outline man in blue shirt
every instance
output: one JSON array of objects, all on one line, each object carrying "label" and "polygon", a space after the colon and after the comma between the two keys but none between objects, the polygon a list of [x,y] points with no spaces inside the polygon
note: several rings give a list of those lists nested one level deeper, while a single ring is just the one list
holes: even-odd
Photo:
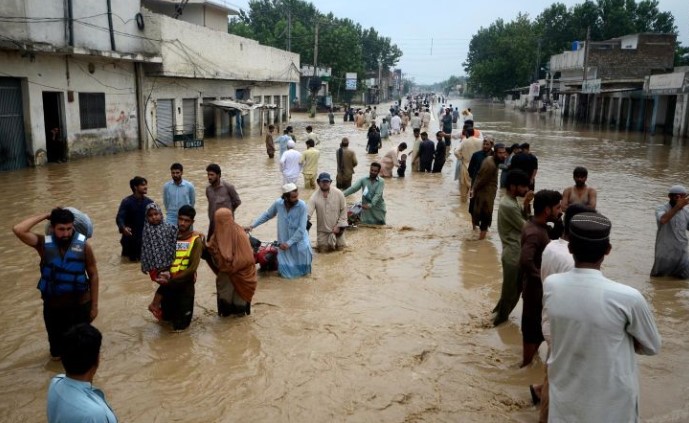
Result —
[{"label": "man in blue shirt", "polygon": [[178,211],[182,206],[187,205],[195,207],[195,190],[192,183],[182,178],[183,172],[183,166],[179,163],[173,163],[170,168],[172,180],[165,183],[163,190],[163,200],[166,213],[166,222],[173,225],[177,225],[177,215]]},{"label": "man in blue shirt", "polygon": [[62,361],[66,373],[55,376],[51,381],[48,392],[47,409],[48,423],[95,422],[116,423],[117,419],[107,402],[102,391],[92,386],[92,382],[99,365],[100,351],[102,340],[102,334],[96,328],[87,323],[83,323],[73,327],[64,334],[65,345],[63,350]]},{"label": "man in blue shirt", "polygon": [[277,142],[279,149],[279,157],[280,159],[282,155],[287,149],[287,142],[292,139],[289,134],[289,128],[291,128],[290,126],[283,131],[283,135],[277,138],[276,142]]}]

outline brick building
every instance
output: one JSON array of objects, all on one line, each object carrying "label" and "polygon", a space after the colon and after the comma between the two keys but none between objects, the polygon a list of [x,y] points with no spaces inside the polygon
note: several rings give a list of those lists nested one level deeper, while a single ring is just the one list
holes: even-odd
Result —
[{"label": "brick building", "polygon": [[647,97],[644,93],[644,81],[650,75],[671,72],[673,68],[676,34],[639,33],[599,42],[590,42],[587,50],[585,43],[579,42],[574,43],[573,50],[552,56],[550,60],[550,65],[552,93],[559,101],[565,116],[570,116],[584,122],[595,123],[626,129],[672,132],[674,108],[662,107],[655,99]]}]

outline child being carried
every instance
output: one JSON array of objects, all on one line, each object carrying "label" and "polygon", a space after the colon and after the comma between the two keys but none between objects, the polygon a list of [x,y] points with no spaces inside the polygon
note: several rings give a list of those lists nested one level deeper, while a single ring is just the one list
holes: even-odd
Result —
[{"label": "child being carried", "polygon": [[[177,227],[164,221],[161,208],[154,202],[146,206],[146,219],[143,232],[141,258],[141,266],[142,272],[149,274],[152,281],[162,284],[166,284],[171,275],[170,270],[176,255]],[[161,308],[162,296],[156,293],[148,309],[160,321],[162,317],[162,310]]]}]

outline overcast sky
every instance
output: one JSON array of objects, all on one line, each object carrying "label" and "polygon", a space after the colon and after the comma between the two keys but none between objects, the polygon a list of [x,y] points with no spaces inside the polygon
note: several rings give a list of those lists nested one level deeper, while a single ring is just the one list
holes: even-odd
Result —
[{"label": "overcast sky", "polygon": [[[499,18],[510,22],[520,12],[527,13],[532,20],[556,0],[537,0],[519,1],[513,0],[429,1],[335,0],[317,0],[312,2],[321,13],[332,12],[337,18],[349,18],[367,28],[374,27],[381,36],[389,37],[402,51],[403,55],[398,64],[407,78],[412,76],[417,83],[426,84],[443,81],[453,75],[464,75],[462,64],[466,58],[471,37],[482,27],[486,27]],[[659,0],[659,10],[671,12],[675,18],[675,23],[679,30],[679,41],[685,46],[689,45],[689,11],[686,0]],[[226,4],[248,10],[248,0],[225,0]],[[569,7],[582,2],[573,0],[558,0]]]}]

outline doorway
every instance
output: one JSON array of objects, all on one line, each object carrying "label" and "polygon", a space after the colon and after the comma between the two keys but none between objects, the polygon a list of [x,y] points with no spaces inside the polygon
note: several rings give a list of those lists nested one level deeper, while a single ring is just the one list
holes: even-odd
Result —
[{"label": "doorway", "polygon": [[43,99],[44,121],[44,128],[46,140],[46,144],[47,158],[48,162],[62,162],[67,160],[67,138],[64,129],[64,121],[63,92],[54,92],[44,91],[42,94]]}]

